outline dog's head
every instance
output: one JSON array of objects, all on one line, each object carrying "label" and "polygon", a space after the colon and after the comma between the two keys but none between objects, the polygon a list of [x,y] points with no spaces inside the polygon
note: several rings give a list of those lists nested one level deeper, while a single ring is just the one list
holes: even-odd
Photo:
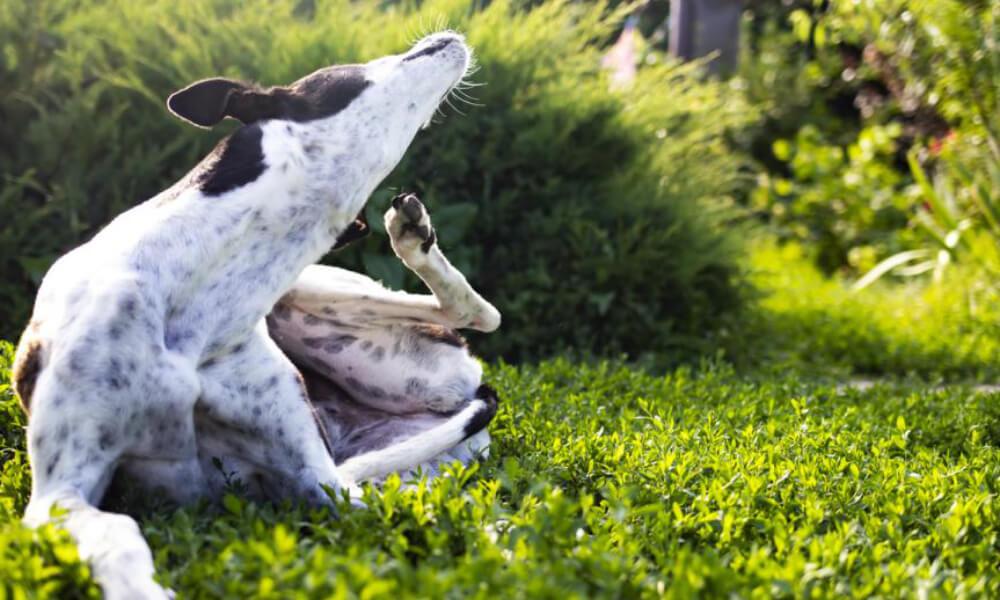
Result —
[{"label": "dog's head", "polygon": [[439,105],[464,76],[470,65],[471,53],[462,36],[451,31],[429,35],[418,42],[405,54],[388,56],[359,65],[336,65],[320,69],[290,85],[265,88],[224,78],[213,78],[196,82],[170,96],[166,104],[172,113],[196,126],[210,128],[228,116],[246,124],[270,121],[285,121],[322,132],[323,139],[316,140],[334,153],[347,149],[372,155],[370,165],[391,169],[398,161],[420,127],[430,121]]}]

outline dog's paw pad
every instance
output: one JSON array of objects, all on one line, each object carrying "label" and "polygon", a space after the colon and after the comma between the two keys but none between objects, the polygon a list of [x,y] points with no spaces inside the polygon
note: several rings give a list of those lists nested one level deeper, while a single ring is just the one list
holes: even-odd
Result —
[{"label": "dog's paw pad", "polygon": [[394,248],[401,257],[417,247],[426,254],[436,242],[436,233],[430,222],[430,218],[423,204],[415,194],[409,193],[402,193],[392,198],[391,207],[385,214],[386,229],[390,236]]},{"label": "dog's paw pad", "polygon": [[422,203],[415,194],[402,194],[393,199],[393,206],[396,210],[401,211],[405,219],[414,224],[418,224],[424,219],[426,212]]}]

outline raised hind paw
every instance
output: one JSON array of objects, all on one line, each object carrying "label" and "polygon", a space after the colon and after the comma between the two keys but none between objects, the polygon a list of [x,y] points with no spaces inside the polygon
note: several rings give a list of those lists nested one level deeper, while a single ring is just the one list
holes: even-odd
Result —
[{"label": "raised hind paw", "polygon": [[426,262],[426,257],[436,242],[436,234],[425,207],[414,193],[402,193],[392,199],[391,206],[385,214],[385,226],[395,253],[409,268],[415,268]]}]

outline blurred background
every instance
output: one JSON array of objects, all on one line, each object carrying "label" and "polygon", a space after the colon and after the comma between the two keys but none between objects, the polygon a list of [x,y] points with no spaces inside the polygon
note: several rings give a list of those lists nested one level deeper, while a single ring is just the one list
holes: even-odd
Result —
[{"label": "blurred background", "polygon": [[[656,368],[711,358],[753,368],[802,368],[831,373],[989,379],[997,372],[1000,325],[996,274],[1000,268],[1000,4],[990,0],[653,0],[635,3],[439,0],[424,2],[288,0],[5,0],[0,15],[0,338],[15,339],[27,320],[37,285],[53,259],[87,239],[118,213],[150,197],[183,175],[235,124],[199,131],[168,115],[163,102],[169,93],[199,78],[224,75],[269,85],[287,83],[323,65],[362,61],[403,50],[420,35],[447,26],[465,33],[477,54],[475,87],[454,98],[369,202],[369,221],[378,225],[390,197],[401,188],[419,192],[431,211],[444,252],[505,315],[501,331],[472,341],[484,358],[520,362],[552,356],[620,356]],[[421,289],[393,255],[383,234],[324,258],[329,263],[365,271],[393,287]]]}]

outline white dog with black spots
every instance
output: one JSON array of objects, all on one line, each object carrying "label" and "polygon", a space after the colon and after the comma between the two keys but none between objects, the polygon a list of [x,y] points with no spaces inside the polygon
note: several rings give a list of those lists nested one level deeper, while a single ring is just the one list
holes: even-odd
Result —
[{"label": "white dog with black spots", "polygon": [[489,332],[499,327],[500,315],[441,254],[427,211],[414,195],[397,195],[384,218],[394,252],[432,291],[426,296],[390,291],[362,274],[313,264],[329,250],[367,232],[361,213],[370,194],[401,158],[416,134],[468,71],[471,54],[460,34],[445,32],[425,37],[408,52],[357,65],[325,67],[287,86],[264,88],[226,79],[201,80],[172,95],[167,105],[176,116],[206,128],[229,116],[244,123],[182,180],[153,198],[117,217],[91,240],[60,258],[45,276],[14,362],[14,384],[29,418],[27,437],[34,482],[24,521],[34,526],[55,519],[70,532],[108,598],[162,598],[169,594],[154,581],[152,555],[133,518],[97,508],[114,473],[126,472],[136,483],[183,503],[219,496],[230,478],[238,478],[252,495],[272,499],[289,497],[330,505],[329,492],[356,491],[356,483],[453,459],[469,461],[489,443],[485,427],[497,410],[497,395],[481,382],[482,369],[455,331],[463,327]]}]

